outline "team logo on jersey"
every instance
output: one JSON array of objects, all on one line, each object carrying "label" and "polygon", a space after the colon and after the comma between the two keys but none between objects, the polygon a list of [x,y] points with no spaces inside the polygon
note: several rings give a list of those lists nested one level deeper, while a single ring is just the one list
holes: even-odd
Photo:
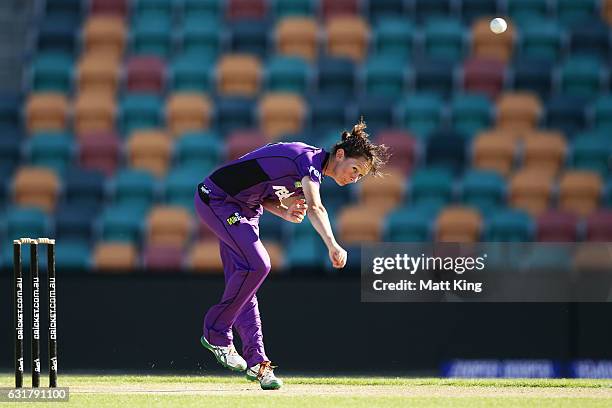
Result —
[{"label": "team logo on jersey", "polygon": [[312,178],[313,177],[314,177],[319,180],[320,183],[321,179],[321,175],[319,171],[313,166],[311,165],[308,170]]},{"label": "team logo on jersey", "polygon": [[296,192],[289,192],[285,186],[273,186],[273,190],[274,189],[277,196],[281,201],[293,195]]},{"label": "team logo on jersey", "polygon": [[237,212],[236,212],[226,220],[228,224],[229,225],[233,225],[239,222],[241,217],[239,213]]}]

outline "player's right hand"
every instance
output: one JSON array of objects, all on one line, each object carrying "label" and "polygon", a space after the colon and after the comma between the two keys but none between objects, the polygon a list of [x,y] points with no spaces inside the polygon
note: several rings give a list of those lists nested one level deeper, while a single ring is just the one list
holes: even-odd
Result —
[{"label": "player's right hand", "polygon": [[334,268],[342,268],[346,265],[347,257],[347,252],[341,247],[336,243],[329,247],[329,257],[331,261]]}]

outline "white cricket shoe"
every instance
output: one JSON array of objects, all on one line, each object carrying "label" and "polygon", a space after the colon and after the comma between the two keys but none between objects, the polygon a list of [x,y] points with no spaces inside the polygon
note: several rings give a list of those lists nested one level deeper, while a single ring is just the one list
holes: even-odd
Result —
[{"label": "white cricket shoe", "polygon": [[211,351],[219,363],[223,366],[233,371],[245,371],[247,367],[247,363],[238,353],[235,348],[233,343],[228,346],[216,346],[209,343],[203,335],[201,338],[201,344],[206,348]]},{"label": "white cricket shoe", "polygon": [[246,374],[247,379],[251,381],[259,381],[262,389],[267,390],[273,390],[281,388],[283,384],[282,380],[275,377],[273,370],[276,366],[272,366],[270,361],[265,361],[247,369]]}]

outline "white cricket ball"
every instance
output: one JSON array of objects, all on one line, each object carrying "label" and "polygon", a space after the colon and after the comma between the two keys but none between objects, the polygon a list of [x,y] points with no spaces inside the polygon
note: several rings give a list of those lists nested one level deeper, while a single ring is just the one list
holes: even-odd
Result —
[{"label": "white cricket ball", "polygon": [[507,25],[506,21],[502,18],[497,17],[499,18],[494,18],[490,23],[490,28],[493,33],[500,34],[506,31],[507,27]]}]

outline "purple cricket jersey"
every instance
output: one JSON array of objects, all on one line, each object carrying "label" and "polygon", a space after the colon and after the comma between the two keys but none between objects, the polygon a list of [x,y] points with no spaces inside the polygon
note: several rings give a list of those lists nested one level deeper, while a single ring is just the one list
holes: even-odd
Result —
[{"label": "purple cricket jersey", "polygon": [[280,143],[268,144],[218,168],[203,181],[204,187],[209,189],[211,195],[224,196],[240,205],[244,211],[243,215],[249,218],[253,216],[260,215],[263,211],[262,204],[264,200],[275,198],[281,200],[291,196],[303,194],[301,181],[304,176],[309,176],[312,181],[320,184],[323,176],[323,168],[330,155],[323,149],[300,142]]}]

